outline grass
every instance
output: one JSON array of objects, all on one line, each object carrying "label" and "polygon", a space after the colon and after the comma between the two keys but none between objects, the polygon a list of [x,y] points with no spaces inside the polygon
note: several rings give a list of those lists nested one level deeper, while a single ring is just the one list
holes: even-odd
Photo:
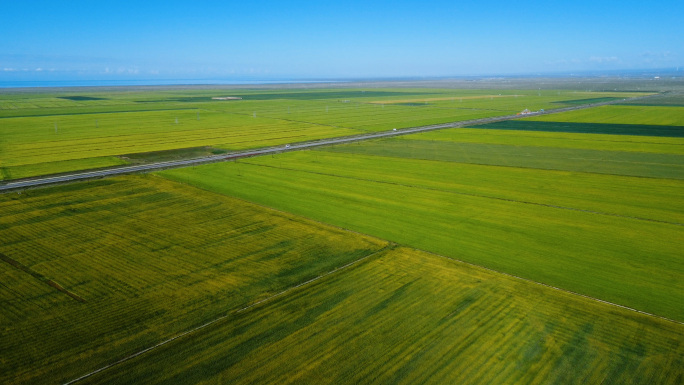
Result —
[{"label": "grass", "polygon": [[209,193],[152,176],[138,176],[81,183],[0,196],[0,255],[0,341],[1,383],[62,383],[231,311],[269,296],[381,249],[386,242],[355,234],[288,214],[265,209],[245,202]]},{"label": "grass", "polygon": [[[465,176],[460,173],[468,167],[447,162],[379,156],[360,157],[356,154],[328,156],[325,152],[311,151],[305,153],[256,158],[236,163],[207,165],[193,169],[180,169],[161,172],[164,176],[194,184],[202,188],[241,198],[406,245],[434,252],[675,319],[684,320],[684,313],[680,305],[684,300],[684,267],[681,256],[684,228],[681,224],[681,181],[668,179],[656,180],[611,176],[598,186],[592,184],[602,177],[587,178],[572,173],[472,166]],[[596,193],[595,197],[582,197],[585,192]],[[547,188],[554,194],[541,198]],[[224,183],[228,179],[236,179],[237,183]],[[365,145],[349,145],[350,149]]]},{"label": "grass", "polygon": [[682,325],[656,319],[425,253],[402,248],[386,252],[347,271],[338,272],[288,295],[232,316],[219,323],[89,378],[82,383],[113,384],[148,383],[172,384],[227,383],[290,384],[388,383],[397,384],[518,384],[585,383],[678,384],[684,374],[684,329]]}]

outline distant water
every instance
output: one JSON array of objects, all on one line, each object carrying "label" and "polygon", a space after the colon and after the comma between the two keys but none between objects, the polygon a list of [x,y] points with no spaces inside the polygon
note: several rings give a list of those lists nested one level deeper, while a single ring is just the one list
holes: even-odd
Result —
[{"label": "distant water", "polygon": [[0,88],[22,88],[53,87],[87,87],[110,86],[147,86],[180,85],[251,85],[301,83],[332,83],[340,81],[328,80],[300,80],[292,79],[270,80],[242,80],[208,79],[150,79],[146,80],[75,80],[53,81],[4,81],[0,80]]}]

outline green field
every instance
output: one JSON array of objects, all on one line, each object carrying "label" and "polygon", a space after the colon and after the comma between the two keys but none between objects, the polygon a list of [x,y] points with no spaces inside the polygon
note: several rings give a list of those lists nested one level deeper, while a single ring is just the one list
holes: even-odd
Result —
[{"label": "green field", "polygon": [[377,155],[385,157],[408,158],[439,161],[525,168],[607,174],[629,176],[675,179],[684,179],[684,154],[669,154],[599,150],[568,148],[556,148],[533,145],[523,146],[519,145],[483,143],[465,143],[449,141],[407,140],[388,140],[386,141],[366,142],[356,146],[338,147],[330,151],[368,155]]},{"label": "green field", "polygon": [[[480,128],[509,130],[581,133],[667,137],[684,137],[684,107],[661,105],[610,105],[593,108],[539,116],[535,116],[513,121],[506,121],[476,126]],[[648,98],[648,102],[657,103],[661,98]]]},{"label": "green field", "polygon": [[626,102],[626,104],[634,105],[647,106],[675,106],[684,107],[684,93],[666,93],[654,97],[649,99],[645,101],[639,100]]},{"label": "green field", "polygon": [[235,314],[218,324],[89,378],[82,383],[103,384],[158,383],[165,384],[233,383],[274,384],[360,384],[373,383],[396,384],[625,384],[678,384],[684,375],[684,326],[652,318],[432,255],[407,249],[400,249],[384,253],[346,271],[334,274],[288,295],[242,313]]},{"label": "green field", "polygon": [[566,122],[600,124],[654,125],[684,127],[684,107],[668,106],[645,106],[623,105],[609,105],[588,109],[578,110],[549,115],[536,116],[524,119],[527,121]]},{"label": "green field", "polygon": [[[581,170],[591,164],[608,168],[616,162],[603,162],[597,159],[585,162],[560,158],[568,170],[547,170],[549,161],[540,151],[522,159],[528,162],[521,166],[520,153],[503,151],[500,146],[477,145],[480,158],[491,158],[507,167],[496,167],[472,164],[454,151],[456,144],[448,139],[454,130],[443,130],[444,140],[431,142],[406,138],[337,146],[328,150],[291,153],[199,167],[164,171],[162,175],[202,187],[428,251],[434,252],[675,319],[684,320],[684,265],[680,254],[684,244],[681,165],[672,163],[676,179],[656,166],[644,166],[642,172],[649,178],[599,174]],[[237,183],[223,183],[228,179],[236,179]]]},{"label": "green field", "polygon": [[513,120],[475,126],[479,128],[506,130],[554,132],[600,134],[661,137],[684,137],[684,126],[649,125],[639,124],[619,124],[576,122]]},{"label": "green field", "polygon": [[[496,94],[489,90],[394,89],[246,90],[111,91],[106,93],[94,91],[51,93],[0,93],[0,178],[7,180],[86,169],[117,166],[126,161],[121,155],[185,149],[210,146],[218,149],[231,150],[260,147],[362,133],[512,114],[526,109],[558,108],[565,102],[576,103],[592,98],[643,96],[635,93],[604,93],[556,91],[502,91]],[[242,100],[216,100],[212,97],[238,96]]]},{"label": "green field", "polygon": [[505,145],[520,147],[526,147],[533,146],[554,149],[595,150],[629,152],[684,155],[684,142],[681,138],[671,137],[662,137],[622,135],[551,132],[523,130],[505,130],[473,128],[462,128],[460,129],[433,131],[402,137],[409,140],[442,141],[464,143]]},{"label": "green field", "polygon": [[381,249],[387,242],[348,232],[288,214],[265,209],[237,200],[209,193],[151,176],[111,179],[11,194],[0,195],[0,285],[0,383],[62,383],[236,309],[264,298]]},{"label": "green field", "polygon": [[[684,378],[684,119],[679,95],[666,94],[639,101],[471,127],[450,129],[168,170],[150,174],[109,178],[0,194],[0,383],[63,384],[102,369],[76,384],[336,383],[581,384],[680,384]],[[72,171],[204,156],[237,150],[385,130],[601,102],[648,94],[557,90],[389,88],[263,89],[122,89],[111,91],[0,92],[0,177],[5,180]],[[213,97],[241,97],[237,100],[217,100]]]}]

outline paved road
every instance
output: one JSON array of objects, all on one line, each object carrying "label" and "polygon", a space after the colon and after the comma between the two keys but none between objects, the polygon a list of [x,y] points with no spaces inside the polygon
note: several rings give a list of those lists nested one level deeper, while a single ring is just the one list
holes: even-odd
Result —
[{"label": "paved road", "polygon": [[[535,112],[524,115],[509,115],[426,126],[350,136],[298,143],[287,145],[235,152],[224,154],[191,159],[153,163],[142,165],[121,167],[103,170],[75,173],[7,182],[0,182],[0,193],[53,184],[70,182],[132,173],[153,171],[223,161],[235,160],[240,158],[264,155],[304,149],[322,146],[338,144],[403,135],[427,131],[484,124],[533,116],[557,113],[619,103],[623,100],[610,101],[570,107],[541,112]],[[656,95],[651,95],[629,99],[633,100],[651,97]]]}]

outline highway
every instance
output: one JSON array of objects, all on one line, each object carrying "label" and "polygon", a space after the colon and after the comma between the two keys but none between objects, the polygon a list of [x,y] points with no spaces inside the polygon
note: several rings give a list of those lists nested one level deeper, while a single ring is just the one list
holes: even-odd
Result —
[{"label": "highway", "polygon": [[[72,173],[61,175],[27,179],[7,182],[0,182],[0,193],[54,184],[72,182],[118,175],[162,170],[223,161],[236,160],[242,158],[265,155],[332,145],[383,138],[449,128],[455,128],[522,118],[533,116],[551,114],[618,103],[624,100],[609,101],[577,106],[555,109],[549,111],[537,112],[521,115],[509,115],[462,121],[433,125],[364,134],[297,143],[273,147],[262,148],[197,158],[153,163],[141,165],[120,167],[108,169]],[[633,100],[647,98],[658,94],[629,99]]]}]

